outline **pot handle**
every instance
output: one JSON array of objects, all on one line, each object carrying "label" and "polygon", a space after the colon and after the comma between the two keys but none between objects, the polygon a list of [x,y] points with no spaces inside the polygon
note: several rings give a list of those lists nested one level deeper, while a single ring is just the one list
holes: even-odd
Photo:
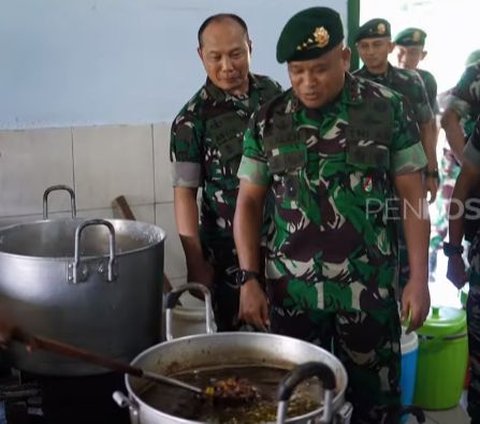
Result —
[{"label": "pot handle", "polygon": [[49,187],[44,191],[43,198],[43,219],[48,219],[48,198],[49,194],[53,191],[59,191],[61,190],[66,191],[69,193],[71,201],[71,212],[72,218],[76,218],[76,206],[75,193],[72,188],[66,185],[54,185]]},{"label": "pot handle", "polygon": [[297,386],[306,379],[316,376],[323,382],[324,393],[323,406],[323,412],[322,416],[318,422],[323,423],[330,423],[332,419],[333,413],[332,407],[334,392],[336,385],[336,380],[334,372],[326,364],[319,362],[307,362],[297,366],[284,377],[279,384],[277,392],[278,403],[277,414],[277,424],[285,423],[288,404],[290,397]]},{"label": "pot handle", "polygon": [[[78,225],[75,231],[74,263],[69,265],[69,268],[72,268],[72,274],[67,278],[75,284],[86,279],[87,277],[87,271],[85,267],[81,267],[80,252],[80,242],[81,234],[86,227],[97,225],[103,225],[107,227],[109,231],[109,255],[106,279],[107,282],[112,282],[117,278],[114,268],[116,262],[115,253],[115,231],[113,226],[109,221],[102,219],[94,219],[85,221]],[[100,272],[102,272],[103,268],[101,265]]]},{"label": "pot handle", "polygon": [[115,402],[119,407],[124,408],[128,407],[130,411],[130,424],[139,424],[139,406],[136,401],[127,397],[123,392],[119,391],[115,391],[112,395],[112,397]]},{"label": "pot handle", "polygon": [[170,341],[174,339],[172,332],[172,312],[176,305],[181,295],[186,291],[195,290],[199,291],[203,294],[205,301],[206,329],[206,333],[210,334],[215,332],[213,322],[214,322],[211,295],[210,290],[205,285],[198,283],[189,283],[180,286],[167,293],[165,306],[166,310],[166,339]]}]

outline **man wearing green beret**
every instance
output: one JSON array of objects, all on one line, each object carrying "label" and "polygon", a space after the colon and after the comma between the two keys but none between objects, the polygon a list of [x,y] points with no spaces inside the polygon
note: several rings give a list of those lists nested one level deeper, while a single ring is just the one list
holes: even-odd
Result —
[{"label": "man wearing green beret", "polygon": [[[277,44],[277,61],[287,64],[291,88],[262,106],[252,117],[244,137],[244,151],[238,173],[240,185],[234,221],[234,234],[242,274],[240,300],[240,316],[255,326],[315,343],[333,352],[345,365],[349,378],[347,398],[353,405],[352,423],[381,423],[388,409],[399,406],[400,345],[400,323],[394,287],[396,264],[395,224],[389,206],[396,190],[403,204],[417,205],[401,214],[409,247],[411,274],[402,296],[402,314],[411,317],[409,331],[421,326],[429,310],[429,296],[427,282],[427,263],[429,220],[422,187],[422,170],[427,163],[415,121],[399,94],[385,87],[349,74],[350,51],[344,44],[343,26],[339,14],[330,8],[316,7],[298,12],[285,24]],[[263,204],[268,195],[273,201],[265,262],[266,294],[257,280]]]},{"label": "man wearing green beret", "polygon": [[430,105],[435,114],[439,113],[437,101],[437,83],[434,76],[430,72],[418,68],[419,62],[425,58],[427,54],[425,47],[425,41],[427,34],[419,28],[410,27],[405,29],[398,33],[394,40],[398,67],[404,69],[408,69],[417,71],[424,83]]},{"label": "man wearing green beret", "polygon": [[428,162],[425,174],[425,188],[430,194],[430,203],[435,200],[438,184],[438,170],[436,154],[436,135],[434,115],[429,103],[428,98],[423,81],[415,71],[393,67],[388,60],[388,55],[392,52],[394,45],[391,40],[391,29],[388,20],[376,18],[365,23],[358,29],[355,40],[359,55],[364,63],[362,68],[354,72],[354,74],[371,80],[386,86],[402,94],[410,104],[417,122],[420,128],[422,143]]},{"label": "man wearing green beret", "polygon": [[[250,73],[251,42],[246,24],[239,16],[232,14],[219,14],[208,17],[198,29],[198,53],[207,74],[206,82],[181,110],[172,124],[170,150],[173,178],[175,215],[178,233],[185,253],[188,277],[188,281],[203,283],[212,290],[216,324],[220,331],[237,329],[238,296],[233,269],[237,269],[237,260],[234,247],[233,232],[233,219],[239,182],[236,173],[241,158],[243,134],[247,126],[250,115],[260,105],[281,92],[280,85],[267,77]],[[201,193],[200,211],[197,205],[197,192],[200,187]]]},{"label": "man wearing green beret", "polygon": [[[402,94],[413,110],[414,117],[420,129],[422,143],[427,159],[427,166],[424,172],[423,183],[426,191],[430,193],[430,202],[434,201],[436,196],[439,178],[436,153],[436,142],[437,134],[434,114],[430,106],[424,84],[417,72],[410,70],[393,67],[388,60],[388,55],[392,52],[394,45],[391,40],[391,29],[388,21],[381,18],[376,18],[368,21],[358,29],[355,40],[359,55],[364,63],[362,68],[354,72],[355,75],[371,80],[390,88]],[[399,228],[399,258],[400,264],[399,285],[402,289],[409,279],[408,258],[405,242],[401,228]]]}]

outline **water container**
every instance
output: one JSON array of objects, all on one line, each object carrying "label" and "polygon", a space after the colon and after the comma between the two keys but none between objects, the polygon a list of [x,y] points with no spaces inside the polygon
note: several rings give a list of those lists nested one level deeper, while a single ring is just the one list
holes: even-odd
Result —
[{"label": "water container", "polygon": [[405,406],[412,405],[413,401],[417,366],[418,350],[418,337],[415,332],[405,333],[405,329],[402,329],[401,344],[401,378],[400,382],[401,388],[401,403]]},{"label": "water container", "polygon": [[419,341],[417,369],[414,399],[414,404],[425,409],[437,410],[455,407],[459,403],[463,387],[465,374],[467,365],[468,351],[466,323],[466,314],[464,310],[450,307],[432,307],[425,323],[417,332]]}]

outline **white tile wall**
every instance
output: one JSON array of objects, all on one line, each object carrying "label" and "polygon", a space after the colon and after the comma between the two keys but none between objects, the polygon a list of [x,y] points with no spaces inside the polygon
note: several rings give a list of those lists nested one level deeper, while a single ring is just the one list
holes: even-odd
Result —
[{"label": "white tile wall", "polygon": [[170,170],[171,168],[169,154],[170,132],[170,124],[163,123],[153,125],[154,159],[155,157],[155,199],[156,203],[159,203],[173,201],[173,189],[171,183],[171,175]]},{"label": "white tile wall", "polygon": [[174,215],[173,204],[171,203],[156,204],[156,225],[157,225],[164,229],[167,235],[165,246],[165,272],[168,277],[173,279],[177,277],[181,277],[186,275],[186,269],[185,260],[182,247],[177,233]]},{"label": "white tile wall", "polygon": [[[24,131],[0,131],[0,217],[35,214],[42,214],[42,196],[47,187],[58,184],[73,186],[72,147],[71,131],[68,127],[63,129],[43,129]],[[70,201],[67,193],[52,193],[49,197],[49,211],[65,210],[70,208]]]},{"label": "white tile wall", "polygon": [[132,205],[154,204],[153,173],[152,125],[134,126],[120,126],[108,126],[77,128],[73,128],[74,173],[78,209],[92,209],[109,208],[113,199],[121,194],[129,198]]}]

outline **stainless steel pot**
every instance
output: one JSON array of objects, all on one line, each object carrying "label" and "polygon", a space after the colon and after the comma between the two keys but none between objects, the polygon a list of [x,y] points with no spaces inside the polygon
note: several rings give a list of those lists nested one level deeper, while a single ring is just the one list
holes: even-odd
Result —
[{"label": "stainless steel pot", "polygon": [[[0,228],[0,308],[28,332],[57,339],[128,362],[141,351],[160,341],[161,323],[162,284],[165,232],[157,226],[136,221],[111,220],[56,219],[39,221]],[[90,375],[106,372],[103,368],[42,352],[27,353],[21,346],[14,346],[10,352],[15,366],[22,370],[40,374],[65,376]]]},{"label": "stainless steel pot", "polygon": [[[212,329],[207,318],[207,334],[188,336],[162,343],[152,347],[143,352],[132,361],[132,365],[138,366],[144,369],[169,374],[213,366],[247,366],[263,365],[293,369],[297,366],[309,362],[321,363],[322,373],[327,369],[333,373],[335,392],[328,395],[326,410],[322,407],[308,414],[286,420],[289,423],[303,423],[322,422],[349,423],[352,410],[351,405],[345,402],[345,392],[347,385],[347,375],[345,369],[339,360],[329,352],[313,344],[289,337],[265,333],[238,332],[226,333],[211,333]],[[164,413],[144,402],[139,395],[145,387],[146,383],[126,375],[125,380],[128,397],[120,392],[114,392],[114,399],[120,406],[129,407],[132,424],[199,423]],[[306,371],[303,369],[284,391],[279,406],[279,422],[283,422],[282,410],[291,393],[290,389],[303,379],[313,374],[318,375],[318,366]],[[189,289],[190,284],[176,290],[174,297],[178,297],[178,291]],[[173,307],[174,301],[167,299],[167,311]],[[169,319],[167,319],[167,334],[171,334],[169,327]],[[206,310],[211,310],[208,304]],[[206,297],[207,303],[211,300]]]}]

